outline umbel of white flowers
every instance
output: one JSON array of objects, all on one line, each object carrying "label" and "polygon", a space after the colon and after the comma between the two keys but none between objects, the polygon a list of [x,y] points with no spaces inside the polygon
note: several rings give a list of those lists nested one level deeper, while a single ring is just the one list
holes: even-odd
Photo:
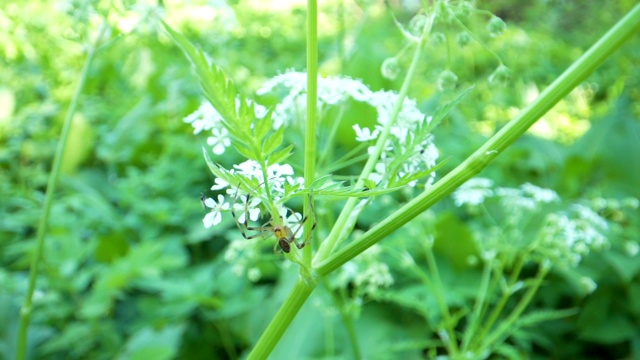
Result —
[{"label": "umbel of white flowers", "polygon": [[[532,258],[540,262],[547,261],[557,266],[575,267],[592,250],[599,250],[610,246],[609,241],[605,235],[608,230],[608,223],[593,210],[583,204],[572,204],[563,210],[543,213],[542,222],[537,235],[528,241],[519,242],[510,237],[494,236],[495,239],[485,239],[477,241],[478,247],[484,251],[495,251],[501,249],[506,251],[519,244],[525,244],[532,254]],[[475,178],[470,180],[453,193],[452,197],[456,205],[474,208],[485,205],[488,200],[495,199],[499,201],[500,207],[506,211],[505,224],[524,224],[533,218],[536,211],[545,211],[544,204],[559,203],[561,199],[555,191],[526,183],[517,188],[494,187],[493,181],[486,178]]]}]

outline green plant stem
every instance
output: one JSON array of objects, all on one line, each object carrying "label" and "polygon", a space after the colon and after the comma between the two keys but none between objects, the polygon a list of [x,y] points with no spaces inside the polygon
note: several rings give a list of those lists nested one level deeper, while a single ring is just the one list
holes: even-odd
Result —
[{"label": "green plant stem", "polygon": [[381,240],[429,208],[485,168],[499,153],[503,151],[527,130],[533,124],[589,75],[626,40],[635,35],[640,24],[640,4],[637,5],[557,79],[532,103],[461,164],[423,193],[371,229],[359,239],[351,243],[317,265],[317,273],[322,276],[328,274]]},{"label": "green plant stem", "polygon": [[492,257],[484,261],[482,277],[475,302],[473,312],[470,317],[468,326],[464,334],[460,352],[465,353],[469,344],[470,344],[475,337],[476,331],[480,324],[483,312],[486,307],[486,300],[489,290],[490,281],[494,258]]},{"label": "green plant stem", "polygon": [[[491,312],[488,318],[482,322],[482,328],[479,333],[474,339],[470,345],[471,346],[482,341],[484,337],[491,329],[502,313],[508,301],[511,297],[513,293],[513,288],[518,280],[519,276],[524,265],[524,259],[527,255],[522,255],[518,260],[511,273],[507,282],[507,288],[502,293],[500,299]],[[502,271],[496,271],[496,282],[501,281],[499,277],[502,273]]]},{"label": "green plant stem", "polygon": [[441,278],[440,278],[436,260],[433,251],[433,247],[431,243],[430,245],[425,245],[425,249],[427,264],[430,272],[433,278],[432,285],[433,283],[433,291],[441,313],[443,318],[448,339],[442,339],[448,351],[448,355],[452,358],[456,357],[458,353],[458,347],[455,332],[453,326],[454,326],[450,312],[445,299]]},{"label": "green plant stem", "polygon": [[[366,179],[370,176],[384,149],[392,127],[396,122],[404,104],[404,101],[407,96],[411,82],[415,75],[418,64],[421,58],[423,49],[431,29],[435,15],[434,12],[430,17],[423,30],[422,36],[416,47],[413,58],[398,95],[398,98],[393,108],[388,122],[379,136],[374,149],[363,169],[354,187],[356,189],[362,188]],[[360,200],[359,198],[350,198],[346,203],[329,235],[321,245],[315,258],[317,263],[326,259],[333,251],[345,232],[346,225],[349,223],[349,219],[353,216],[353,212]]]},{"label": "green plant stem", "polygon": [[[334,147],[336,135],[341,123],[344,116],[345,111],[345,107],[339,107],[339,113],[332,120],[331,128],[326,138],[323,142],[323,150],[320,155],[317,166],[321,168],[326,166],[328,160],[333,158],[334,151]],[[323,169],[323,173],[330,173],[330,170]]]},{"label": "green plant stem", "polygon": [[480,339],[483,343],[481,349],[489,349],[500,339],[505,337],[515,330],[514,325],[526,308],[530,303],[543,281],[552,266],[546,264],[542,264],[532,284],[513,310],[505,320],[501,322],[500,326],[493,333],[489,334],[486,338],[482,337]]},{"label": "green plant stem", "polygon": [[108,28],[108,24],[104,23],[100,29],[94,43],[89,46],[86,59],[82,69],[80,78],[74,93],[65,118],[63,124],[59,141],[57,145],[53,161],[51,173],[49,177],[41,217],[38,226],[36,241],[30,264],[30,269],[27,292],[22,306],[20,312],[20,317],[17,340],[16,359],[22,360],[26,359],[28,331],[31,315],[33,311],[33,295],[36,287],[39,265],[43,254],[45,237],[46,236],[53,199],[60,176],[62,166],[62,162],[66,147],[72,123],[72,119],[76,109],[78,101],[88,77],[90,66],[99,45]]},{"label": "green plant stem", "polygon": [[257,360],[266,359],[278,342],[299,310],[305,302],[317,285],[317,282],[310,282],[300,277],[291,292],[259,339],[255,346],[247,358],[249,360]]},{"label": "green plant stem", "polygon": [[[307,18],[307,111],[305,131],[305,147],[304,170],[304,177],[306,186],[311,186],[315,180],[316,164],[316,143],[317,121],[317,96],[318,74],[318,46],[317,23],[317,0],[307,0],[307,9],[308,13]],[[313,199],[305,196],[303,206],[303,212],[307,215],[311,213],[312,203]],[[312,246],[307,246],[303,252],[303,256],[305,263],[310,264],[312,257]],[[315,221],[307,221],[304,226],[304,234],[309,234],[312,230]]]},{"label": "green plant stem", "polygon": [[[362,359],[362,355],[360,349],[353,321],[353,317],[349,309],[346,304],[348,298],[345,289],[340,289],[332,290],[325,278],[322,282],[324,289],[328,292],[332,299],[334,307],[338,308],[353,352],[353,356],[352,358],[357,360]],[[338,294],[335,292],[341,292]]]}]

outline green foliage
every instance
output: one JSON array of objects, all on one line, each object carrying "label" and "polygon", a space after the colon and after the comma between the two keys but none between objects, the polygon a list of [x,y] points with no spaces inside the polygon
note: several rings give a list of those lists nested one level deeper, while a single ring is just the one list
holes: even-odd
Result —
[{"label": "green foliage", "polygon": [[[294,127],[273,130],[273,111],[280,98],[256,98],[271,109],[259,120],[249,95],[266,79],[289,68],[303,69],[305,9],[271,10],[243,2],[195,8],[167,1],[166,8],[155,8],[141,3],[76,1],[52,4],[28,1],[0,5],[0,256],[0,358],[14,358],[19,317],[46,186],[61,126],[85,59],[84,47],[99,31],[97,20],[106,19],[108,40],[95,57],[73,121],[59,185],[54,197],[29,330],[28,357],[42,359],[242,358],[254,346],[298,278],[298,267],[272,251],[273,241],[244,240],[230,218],[211,230],[202,227],[203,210],[197,198],[218,178],[252,189],[259,185],[224,169],[247,158],[267,164],[301,160],[300,135]],[[275,358],[420,358],[440,356],[447,348],[442,331],[464,338],[475,316],[487,315],[515,285],[523,285],[509,297],[488,336],[496,333],[495,357],[513,358],[585,358],[595,351],[604,358],[637,358],[638,323],[640,319],[640,263],[637,259],[640,224],[637,214],[640,114],[634,59],[640,47],[636,38],[548,116],[553,128],[528,134],[503,153],[481,174],[504,188],[528,182],[555,189],[566,203],[585,202],[609,223],[610,250],[591,254],[574,270],[553,269],[509,332],[497,332],[526,292],[534,287],[537,266],[524,266],[517,275],[509,265],[480,300],[479,290],[485,275],[477,241],[490,239],[484,228],[490,222],[499,231],[513,230],[508,211],[495,211],[491,218],[442,202],[324,280],[290,326],[271,356]],[[603,6],[599,1],[586,1],[578,12],[575,4],[492,2],[490,10],[503,20],[472,11],[464,3],[437,24],[440,41],[430,41],[408,93],[432,119],[411,141],[433,134],[443,160],[438,167],[408,175],[386,188],[367,181],[365,191],[351,188],[350,179],[366,158],[348,154],[354,146],[352,124],[373,125],[371,108],[350,103],[345,115],[335,110],[322,114],[318,152],[327,152],[318,173],[344,176],[341,182],[327,175],[286,199],[315,197],[317,218],[316,242],[326,238],[347,198],[369,199],[371,204],[355,222],[351,242],[423,191],[404,186],[437,170],[439,178],[462,161],[558,75],[602,33],[635,4],[629,1]],[[322,75],[342,74],[362,79],[372,89],[399,89],[410,58],[403,51],[405,35],[415,35],[413,13],[366,2],[321,4],[320,59]],[[201,103],[201,91],[221,114],[236,151],[203,161],[202,148],[207,141],[181,121]],[[537,233],[533,224],[545,213],[523,217],[522,237]],[[506,81],[503,63],[511,76],[504,88],[487,80],[496,72]],[[386,59],[394,59],[394,76],[383,77],[379,70]],[[192,69],[166,36],[165,29],[192,61]],[[583,279],[593,279],[598,288],[587,292]],[[158,13],[177,30],[156,22]],[[446,83],[438,85],[439,76],[446,71]],[[392,167],[398,168],[406,158],[398,157]],[[394,22],[407,25],[403,35]],[[454,15],[466,26],[457,27]]]}]

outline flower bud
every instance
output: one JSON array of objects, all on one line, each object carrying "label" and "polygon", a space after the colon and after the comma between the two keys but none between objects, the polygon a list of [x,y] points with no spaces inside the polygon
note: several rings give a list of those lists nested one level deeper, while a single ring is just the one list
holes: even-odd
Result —
[{"label": "flower bud", "polygon": [[384,60],[384,61],[381,67],[381,72],[383,77],[387,79],[392,80],[396,79],[399,74],[400,70],[400,66],[398,61],[395,57],[391,57]]},{"label": "flower bud", "polygon": [[460,46],[462,48],[469,44],[471,42],[471,38],[469,34],[465,31],[461,32],[456,35],[456,41],[459,47]]},{"label": "flower bud", "polygon": [[597,284],[594,280],[589,277],[583,276],[580,280],[580,284],[584,291],[588,294],[590,294],[594,292],[597,288]]},{"label": "flower bud", "polygon": [[439,32],[434,32],[436,33],[431,34],[431,43],[435,46],[437,46],[445,42],[446,41],[446,37],[443,33]]},{"label": "flower bud", "polygon": [[439,74],[437,82],[438,89],[441,91],[451,90],[455,88],[458,78],[452,71],[446,69]]},{"label": "flower bud", "polygon": [[425,15],[421,14],[418,14],[410,20],[409,25],[409,32],[414,36],[418,37],[418,38],[422,36],[422,33],[428,19]]},{"label": "flower bud", "polygon": [[504,21],[498,17],[494,16],[493,16],[489,22],[487,26],[487,30],[488,30],[491,37],[496,37],[502,34],[502,32],[506,29],[506,25]]},{"label": "flower bud", "polygon": [[500,65],[488,78],[489,82],[503,85],[507,83],[509,81],[510,77],[510,71],[505,65],[501,64]]}]

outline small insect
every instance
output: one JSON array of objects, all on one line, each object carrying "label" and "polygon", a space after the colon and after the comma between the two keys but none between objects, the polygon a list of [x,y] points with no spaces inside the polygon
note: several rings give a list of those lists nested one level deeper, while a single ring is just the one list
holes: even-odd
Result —
[{"label": "small insect", "polygon": [[[249,211],[250,195],[247,195],[246,201],[244,201],[244,221],[240,223],[232,205],[231,212],[237,226],[244,238],[248,240],[260,237],[264,238],[273,234],[276,238],[277,242],[274,246],[274,252],[277,252],[278,245],[283,252],[289,253],[291,249],[291,244],[295,245],[299,250],[309,243],[309,241],[317,224],[316,223],[312,202],[310,202],[313,221],[313,225],[310,231],[305,238],[304,242],[298,243],[296,237],[305,224],[310,217],[306,216],[299,221],[295,231],[282,223],[276,225],[273,219],[261,226],[252,226],[248,225]],[[234,203],[237,202],[239,187],[234,198]],[[257,231],[252,235],[248,235],[246,231]],[[285,220],[280,216],[281,223]],[[295,213],[292,210],[287,208],[291,213]]]},{"label": "small insect", "polygon": [[206,209],[206,205],[205,203],[206,197],[203,192],[202,194],[201,192],[200,200],[203,207],[203,209],[207,210]]}]

